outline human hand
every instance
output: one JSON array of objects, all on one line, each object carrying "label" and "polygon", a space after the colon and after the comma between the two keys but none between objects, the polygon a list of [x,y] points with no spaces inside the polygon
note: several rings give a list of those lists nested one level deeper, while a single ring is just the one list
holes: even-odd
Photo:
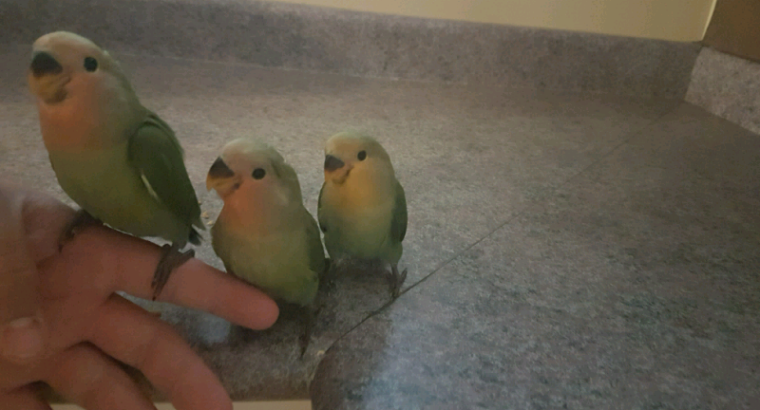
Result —
[{"label": "human hand", "polygon": [[[50,409],[36,395],[30,383],[43,380],[68,399],[87,409],[112,409],[146,410],[156,409],[115,361],[120,361],[139,369],[179,410],[210,409],[232,409],[231,401],[218,379],[182,338],[166,323],[115,293],[121,291],[142,298],[150,298],[153,273],[160,257],[160,248],[153,244],[103,227],[88,228],[79,233],[58,252],[58,238],[64,226],[73,215],[73,210],[49,196],[0,183],[0,409]],[[251,329],[265,329],[277,321],[277,305],[263,293],[196,259],[191,259],[173,273],[159,300],[207,311]]]}]

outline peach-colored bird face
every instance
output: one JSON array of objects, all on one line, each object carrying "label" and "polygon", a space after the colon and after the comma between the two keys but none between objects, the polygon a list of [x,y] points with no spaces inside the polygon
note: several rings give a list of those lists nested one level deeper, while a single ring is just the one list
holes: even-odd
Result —
[{"label": "peach-colored bird face", "polygon": [[27,78],[31,92],[47,104],[59,104],[73,93],[94,93],[104,86],[108,80],[115,63],[109,55],[89,40],[76,34],[65,32],[54,32],[43,36],[36,40],[33,46],[32,60]]},{"label": "peach-colored bird face", "polygon": [[368,174],[378,170],[392,169],[389,156],[379,143],[372,138],[346,133],[342,133],[329,138],[326,144],[324,169],[325,181],[331,181],[337,184],[342,184],[354,173]]},{"label": "peach-colored bird face", "polygon": [[301,203],[300,189],[294,172],[284,163],[284,159],[275,151],[266,145],[247,139],[238,139],[227,144],[220,155],[209,169],[206,181],[207,190],[214,189],[228,206],[235,208],[238,212],[251,215],[272,212],[277,209],[286,208],[292,205]]}]

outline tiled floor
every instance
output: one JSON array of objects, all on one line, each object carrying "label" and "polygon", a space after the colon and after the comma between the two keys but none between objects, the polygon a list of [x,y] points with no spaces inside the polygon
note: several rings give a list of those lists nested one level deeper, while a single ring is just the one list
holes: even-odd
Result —
[{"label": "tiled floor", "polygon": [[[297,359],[297,323],[285,313],[274,329],[259,333],[241,330],[213,317],[168,306],[155,306],[193,342],[236,398],[306,398],[308,382],[317,371],[310,391],[316,409],[386,408],[655,409],[760,408],[760,137],[683,102],[668,100],[644,100],[594,94],[568,94],[471,86],[378,80],[256,68],[252,66],[140,57],[122,57],[141,99],[174,127],[187,153],[187,169],[211,221],[222,203],[204,188],[205,173],[225,141],[244,135],[256,136],[275,145],[299,173],[308,209],[314,211],[322,176],[322,143],[327,136],[347,128],[367,131],[385,144],[407,194],[410,221],[402,264],[410,270],[405,293],[390,306],[384,281],[371,275],[342,278],[329,293],[310,349],[303,361]],[[9,47],[0,56],[0,174],[64,197],[49,167],[24,77],[28,47]],[[197,255],[209,263],[220,266],[206,242]]]}]

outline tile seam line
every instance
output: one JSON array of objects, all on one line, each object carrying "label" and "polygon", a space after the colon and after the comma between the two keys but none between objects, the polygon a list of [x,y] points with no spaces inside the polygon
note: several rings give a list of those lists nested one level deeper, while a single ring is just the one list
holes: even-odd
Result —
[{"label": "tile seam line", "polygon": [[[552,189],[552,193],[556,194],[558,190],[562,188],[575,179],[588,171],[639,136],[645,130],[658,123],[664,118],[671,114],[677,109],[687,103],[682,101],[670,109],[666,110],[663,114],[648,122],[622,139],[619,143],[601,155],[598,159],[564,180],[559,185]],[[397,298],[404,296],[407,292],[421,284],[470,250],[490,237],[499,230],[524,214],[530,205],[525,205],[506,220],[480,238],[451,257],[447,259],[418,281],[402,291]],[[358,323],[342,334],[325,350],[325,353],[329,352],[338,342],[361,326],[367,321],[390,307],[396,300],[394,299],[386,303],[363,319]]]}]

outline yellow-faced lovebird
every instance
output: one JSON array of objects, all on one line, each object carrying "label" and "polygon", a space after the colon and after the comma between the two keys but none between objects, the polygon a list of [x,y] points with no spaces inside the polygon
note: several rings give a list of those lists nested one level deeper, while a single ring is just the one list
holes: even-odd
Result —
[{"label": "yellow-faced lovebird", "polygon": [[136,236],[160,237],[173,243],[165,246],[153,279],[154,299],[161,291],[173,269],[193,256],[193,251],[180,252],[188,242],[200,244],[200,236],[194,227],[204,229],[196,195],[185,168],[182,149],[171,128],[154,113],[141,105],[132,87],[116,61],[105,51],[86,38],[67,32],[55,32],[40,37],[34,44],[28,79],[30,89],[36,97],[43,139],[51,163],[61,187],[81,208],[62,235],[61,246],[78,228],[103,221],[112,227]]},{"label": "yellow-faced lovebird", "polygon": [[407,210],[404,190],[396,178],[389,156],[382,146],[371,137],[345,132],[333,136],[326,142],[324,170],[325,181],[319,195],[318,215],[319,223],[324,236],[325,246],[331,259],[338,262],[344,259],[377,260],[390,266],[389,277],[392,297],[397,297],[407,272],[399,273],[397,265],[402,253],[402,244],[407,228]]},{"label": "yellow-faced lovebird", "polygon": [[214,189],[224,201],[224,205],[211,231],[213,249],[223,262],[228,272],[260,288],[277,301],[284,302],[302,307],[305,314],[306,328],[301,340],[301,355],[305,352],[316,310],[315,301],[318,291],[320,277],[325,269],[325,257],[317,223],[304,206],[300,186],[296,172],[275,149],[263,143],[251,139],[241,138],[228,143],[209,170],[207,178],[207,189]]}]

